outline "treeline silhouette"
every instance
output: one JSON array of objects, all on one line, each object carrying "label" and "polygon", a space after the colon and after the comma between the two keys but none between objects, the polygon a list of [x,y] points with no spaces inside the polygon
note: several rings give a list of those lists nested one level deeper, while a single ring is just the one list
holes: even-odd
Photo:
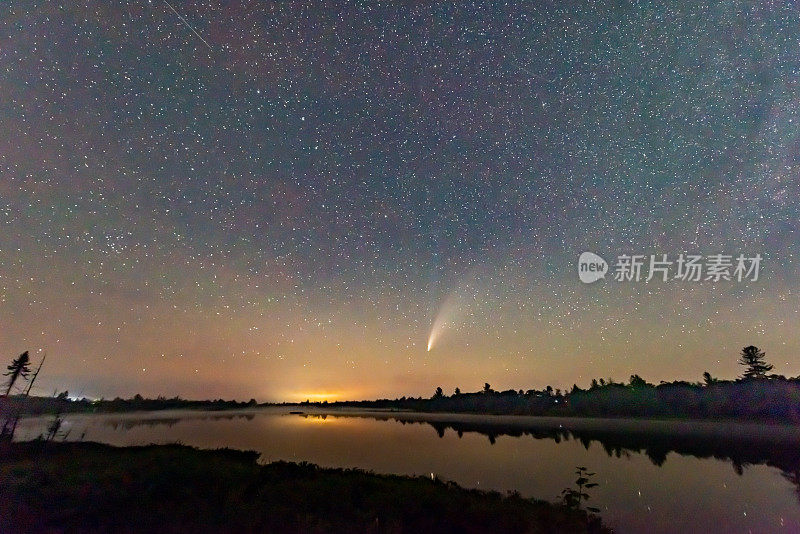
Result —
[{"label": "treeline silhouette", "polygon": [[[681,381],[649,383],[637,375],[632,375],[626,383],[594,378],[586,390],[574,384],[571,390],[563,392],[550,386],[540,389],[494,391],[488,382],[480,392],[463,393],[457,387],[452,395],[446,395],[440,386],[430,398],[414,398],[382,399],[375,401],[347,401],[330,403],[325,405],[376,409],[468,413],[530,415],[601,417],[639,417],[717,419],[742,419],[779,422],[800,423],[800,377],[789,378],[768,373],[774,368],[765,361],[765,353],[753,345],[742,349],[739,362],[745,369],[743,375],[735,380],[720,380],[705,372],[702,381],[694,382]],[[305,405],[319,404],[306,401]]]},{"label": "treeline silhouette", "polygon": [[[594,379],[585,390],[576,384],[568,392],[553,388],[495,391],[488,382],[481,391],[464,393],[457,387],[451,396],[438,387],[431,398],[413,397],[359,401],[317,402],[307,401],[299,404],[306,406],[341,407],[396,410],[466,413],[563,416],[728,419],[800,423],[800,376],[792,378],[770,373],[774,367],[767,363],[765,353],[753,345],[742,349],[738,362],[745,368],[743,374],[735,380],[716,379],[706,372],[699,382],[676,381],[651,384],[634,373],[625,383],[607,379]],[[129,399],[116,398],[111,400],[72,399],[66,391],[50,397],[36,397],[29,394],[36,370],[23,394],[9,395],[16,381],[26,382],[30,369],[30,360],[25,352],[8,367],[6,395],[0,396],[0,412],[15,415],[5,420],[16,420],[21,415],[58,414],[74,412],[117,412],[183,409],[224,410],[258,406],[255,399],[245,402],[230,400],[187,400],[179,397],[147,399],[138,394]]]},{"label": "treeline silhouette", "polygon": [[254,398],[247,402],[227,401],[222,399],[210,400],[186,400],[179,397],[168,398],[161,396],[154,399],[147,399],[138,394],[129,399],[116,398],[112,400],[92,400],[85,398],[71,399],[68,391],[63,391],[52,396],[35,396],[30,393],[46,359],[45,353],[34,371],[29,352],[25,351],[18,357],[13,359],[3,375],[8,377],[4,387],[4,393],[0,394],[0,444],[13,441],[17,426],[23,416],[53,415],[54,419],[42,438],[49,441],[59,438],[65,439],[69,433],[60,431],[63,423],[62,415],[66,413],[85,412],[111,412],[148,411],[176,409],[226,410],[240,408],[253,407],[258,404]]},{"label": "treeline silhouette", "polygon": [[18,395],[0,399],[0,406],[5,405],[12,409],[17,408],[26,415],[37,415],[59,413],[92,412],[108,412],[151,411],[175,409],[190,409],[223,410],[252,407],[258,404],[254,398],[247,402],[242,401],[218,399],[212,400],[187,400],[178,396],[170,398],[162,396],[155,398],[145,398],[138,394],[128,399],[121,398],[92,400],[84,398],[70,399],[66,391],[52,397]]}]

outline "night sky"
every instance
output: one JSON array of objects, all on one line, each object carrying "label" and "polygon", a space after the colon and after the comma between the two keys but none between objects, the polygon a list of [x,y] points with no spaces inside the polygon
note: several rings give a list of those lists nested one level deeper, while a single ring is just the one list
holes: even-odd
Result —
[{"label": "night sky", "polygon": [[[761,346],[779,374],[800,375],[800,264],[800,9],[791,2],[534,2],[506,3],[342,2],[151,2],[9,2],[0,7],[0,352],[7,361],[25,350],[49,355],[37,390],[93,397],[173,395],[268,400],[339,399],[432,394],[436,386],[473,392],[489,381],[495,389],[586,386],[593,377],[700,380],[703,370],[727,379],[740,374],[736,361],[741,346]],[[762,254],[759,281],[618,281],[610,277],[590,285],[577,279],[577,258],[589,250],[613,263],[620,254]]]}]

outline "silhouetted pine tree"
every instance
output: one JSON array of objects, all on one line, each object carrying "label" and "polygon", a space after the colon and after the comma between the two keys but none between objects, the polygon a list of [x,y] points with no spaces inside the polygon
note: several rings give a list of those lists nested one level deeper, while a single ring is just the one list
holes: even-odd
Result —
[{"label": "silhouetted pine tree", "polygon": [[30,359],[28,351],[26,351],[17,358],[12,361],[11,365],[7,366],[8,371],[3,376],[9,376],[9,379],[5,396],[9,395],[12,388],[16,382],[21,377],[26,379],[30,371]]},{"label": "silhouetted pine tree", "polygon": [[747,368],[742,378],[765,378],[767,373],[773,369],[773,365],[765,363],[765,352],[760,351],[759,347],[749,346],[742,349],[741,355],[738,363]]}]

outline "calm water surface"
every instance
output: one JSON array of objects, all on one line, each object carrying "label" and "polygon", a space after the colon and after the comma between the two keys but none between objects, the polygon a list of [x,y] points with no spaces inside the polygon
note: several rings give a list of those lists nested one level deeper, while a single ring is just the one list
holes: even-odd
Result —
[{"label": "calm water surface", "polygon": [[[258,409],[230,412],[167,411],[116,415],[68,415],[64,421],[68,439],[82,439],[120,445],[179,442],[204,448],[228,447],[260,451],[263,461],[283,460],[312,462],[323,466],[356,467],[383,473],[435,476],[469,487],[499,490],[516,490],[526,496],[552,500],[575,480],[575,466],[585,466],[597,473],[589,504],[601,508],[603,518],[619,532],[800,532],[800,436],[795,428],[726,425],[657,424],[588,420],[562,420],[508,417],[345,413],[334,415],[289,414],[287,409]],[[33,418],[20,423],[19,439],[32,439],[41,433],[52,418]]]}]

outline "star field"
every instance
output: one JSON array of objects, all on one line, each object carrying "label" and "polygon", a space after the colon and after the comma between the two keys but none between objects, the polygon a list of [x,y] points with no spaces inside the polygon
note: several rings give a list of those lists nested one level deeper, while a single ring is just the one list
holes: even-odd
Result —
[{"label": "star field", "polygon": [[[11,2],[0,16],[0,351],[10,357],[27,349],[48,351],[48,372],[41,385],[99,396],[154,394],[296,400],[315,393],[334,398],[429,394],[436,385],[474,390],[488,380],[498,388],[583,385],[596,376],[699,379],[701,372],[733,377],[737,351],[747,343],[762,346],[781,374],[798,375],[798,206],[800,175],[800,12],[790,3],[766,2],[503,3],[241,2],[202,3],[154,0],[94,3]],[[585,287],[576,279],[576,257],[586,249],[604,256],[695,252],[764,255],[763,278],[756,283],[605,283]],[[451,324],[431,353],[425,350],[431,325],[449,297],[455,303]]]}]

